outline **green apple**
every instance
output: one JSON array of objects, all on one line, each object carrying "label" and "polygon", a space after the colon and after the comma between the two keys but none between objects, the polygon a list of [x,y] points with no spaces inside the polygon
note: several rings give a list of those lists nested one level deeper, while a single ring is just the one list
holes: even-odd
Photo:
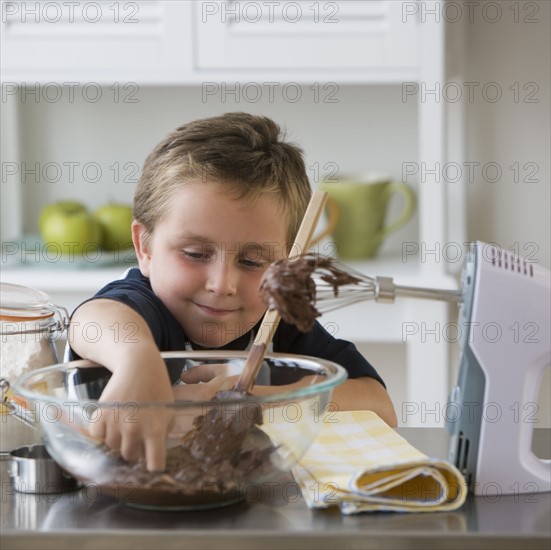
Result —
[{"label": "green apple", "polygon": [[109,251],[129,249],[133,247],[131,230],[131,226],[133,219],[133,210],[131,205],[119,203],[109,203],[99,207],[93,214],[95,219],[101,227],[102,235],[103,248]]},{"label": "green apple", "polygon": [[100,226],[87,210],[51,209],[41,221],[41,236],[48,250],[55,251],[60,250],[65,255],[81,254],[87,252],[94,254],[101,248],[102,242],[102,236]]},{"label": "green apple", "polygon": [[57,212],[75,213],[80,212],[87,212],[86,206],[80,202],[76,201],[65,200],[52,203],[44,207],[41,211],[39,217],[39,231],[42,232],[44,222],[52,213]]}]

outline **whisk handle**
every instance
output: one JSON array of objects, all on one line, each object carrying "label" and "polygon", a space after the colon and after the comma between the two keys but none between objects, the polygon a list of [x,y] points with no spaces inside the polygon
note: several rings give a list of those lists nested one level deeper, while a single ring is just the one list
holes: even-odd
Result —
[{"label": "whisk handle", "polygon": [[[392,284],[394,288],[393,298],[392,301],[394,300],[394,296],[400,296],[406,298],[422,298],[430,300],[437,300],[443,302],[447,302],[458,303],[463,301],[463,293],[459,290],[447,290],[439,288],[421,288],[413,286],[400,286]],[[385,297],[381,300],[377,297],[377,301],[388,301],[385,293]],[[388,277],[381,277],[384,279],[388,279]]]}]

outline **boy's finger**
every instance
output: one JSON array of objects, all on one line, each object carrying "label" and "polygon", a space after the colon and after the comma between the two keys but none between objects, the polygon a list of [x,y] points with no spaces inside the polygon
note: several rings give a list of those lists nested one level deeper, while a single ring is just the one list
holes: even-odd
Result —
[{"label": "boy's finger", "polygon": [[105,440],[105,436],[106,430],[104,421],[98,418],[94,421],[90,423],[89,433],[92,438],[102,442]]},{"label": "boy's finger", "polygon": [[228,390],[232,387],[237,380],[239,376],[233,376],[231,377],[220,375],[213,378],[209,381],[208,385],[212,388],[211,391],[213,394],[219,391],[223,391]]},{"label": "boy's finger", "polygon": [[[121,442],[122,438],[117,426],[111,426],[107,428],[105,436],[105,443],[110,449],[117,450],[121,449]],[[122,457],[126,459],[125,455]]]},{"label": "boy's finger", "polygon": [[147,467],[148,470],[152,472],[159,472],[165,470],[166,453],[165,442],[164,438],[154,437],[145,440],[145,452]]},{"label": "boy's finger", "polygon": [[213,377],[220,373],[220,369],[225,365],[217,364],[207,364],[203,365],[199,365],[188,370],[181,374],[180,379],[186,383],[193,383],[206,382],[210,381]]},{"label": "boy's finger", "polygon": [[120,450],[121,455],[125,460],[129,462],[133,462],[137,460],[142,456],[143,452],[143,444],[140,438],[126,436],[122,440]]}]

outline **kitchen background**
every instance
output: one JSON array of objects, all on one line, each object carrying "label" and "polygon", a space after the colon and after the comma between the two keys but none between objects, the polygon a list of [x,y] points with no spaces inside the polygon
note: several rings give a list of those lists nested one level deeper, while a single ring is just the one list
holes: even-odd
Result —
[{"label": "kitchen background", "polygon": [[[441,87],[437,99],[430,89],[404,96],[405,81],[398,78],[365,78],[361,73],[326,70],[310,74],[296,70],[286,71],[284,80],[266,68],[255,75],[226,69],[202,80],[200,70],[189,83],[153,79],[144,67],[144,75],[125,80],[122,74],[102,83],[101,98],[97,97],[96,75],[79,68],[74,79],[56,78],[56,69],[33,74],[9,65],[9,37],[3,11],[3,68],[2,121],[2,170],[1,235],[3,243],[18,243],[23,235],[37,233],[37,217],[42,207],[58,199],[78,199],[93,208],[108,201],[131,202],[142,161],[156,143],[172,128],[189,120],[235,110],[266,114],[286,128],[289,138],[303,147],[311,181],[315,187],[328,173],[382,174],[411,185],[418,194],[430,179],[432,166],[418,161],[420,112],[429,103],[440,103],[447,113],[447,172],[442,167],[440,186],[446,188],[445,224],[447,237],[439,242],[438,261],[445,265],[443,271],[456,277],[462,262],[446,254],[465,249],[465,241],[478,240],[495,243],[550,268],[550,245],[550,6],[549,2],[482,2],[479,10],[468,16],[468,2],[405,2],[406,10],[416,4],[418,22],[424,5],[435,5],[447,37],[445,56],[447,73],[458,86]],[[351,337],[386,379],[403,425],[410,420],[403,414],[411,397],[404,385],[409,354],[403,339],[377,336],[386,328],[412,318],[388,310],[381,314],[383,328],[361,323],[365,338],[354,333]],[[406,243],[421,244],[419,227],[442,214],[438,202],[427,212],[430,199],[402,229],[387,238],[377,260],[363,265],[372,274],[391,276]],[[2,255],[2,280],[45,288],[55,300],[67,300],[66,307],[73,307],[79,293],[67,297],[55,289],[89,276],[89,271],[49,265],[44,268],[57,282],[49,287],[39,266],[27,267],[25,273]],[[539,420],[549,426],[549,372],[542,383]],[[457,345],[445,349],[449,360],[447,384],[453,382],[457,364]],[[79,81],[72,96],[65,85],[58,99],[53,82]],[[406,162],[420,170],[412,177],[405,178]],[[458,182],[452,164],[463,169],[463,178]],[[34,82],[40,82],[38,96],[32,92]],[[401,205],[393,204],[389,216],[395,214]],[[435,64],[444,52],[434,51]],[[427,287],[432,283],[430,271],[425,278]],[[184,35],[189,30],[188,21],[183,21]],[[271,93],[267,82],[277,82]],[[15,165],[19,174],[9,175]],[[443,406],[445,396],[435,400]],[[449,320],[457,314],[450,308]],[[40,173],[26,172],[37,167]]]}]

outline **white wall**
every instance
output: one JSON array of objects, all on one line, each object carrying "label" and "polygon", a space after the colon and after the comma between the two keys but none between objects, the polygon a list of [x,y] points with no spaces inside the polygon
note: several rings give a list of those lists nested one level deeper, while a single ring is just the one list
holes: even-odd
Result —
[{"label": "white wall", "polygon": [[[478,94],[475,101],[467,104],[467,157],[469,161],[483,164],[495,161],[504,174],[495,183],[490,181],[495,176],[483,177],[468,186],[468,237],[499,243],[504,248],[517,249],[549,269],[550,264],[551,206],[550,154],[551,146],[550,82],[551,78],[550,2],[502,2],[504,17],[493,25],[479,16],[468,26],[467,55],[467,80],[483,85],[494,82],[499,85],[503,93],[501,100],[491,103]],[[528,4],[538,7],[538,13],[529,17]],[[522,8],[517,23],[512,8],[516,5]],[[513,180],[518,162],[518,183]],[[540,21],[532,23],[524,22],[526,18]]]}]

